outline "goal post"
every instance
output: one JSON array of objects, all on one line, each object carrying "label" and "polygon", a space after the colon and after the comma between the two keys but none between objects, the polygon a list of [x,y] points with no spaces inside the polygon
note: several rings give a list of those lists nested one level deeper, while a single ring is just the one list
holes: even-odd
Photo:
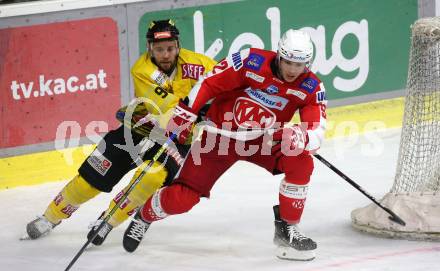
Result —
[{"label": "goal post", "polygon": [[353,228],[386,237],[422,240],[440,240],[440,17],[418,19],[412,26],[411,45],[409,62],[404,114],[397,165],[394,183],[389,193],[384,196],[381,202],[396,213],[407,223],[405,227],[388,220],[388,214],[374,205],[370,205],[353,210],[351,215]]}]

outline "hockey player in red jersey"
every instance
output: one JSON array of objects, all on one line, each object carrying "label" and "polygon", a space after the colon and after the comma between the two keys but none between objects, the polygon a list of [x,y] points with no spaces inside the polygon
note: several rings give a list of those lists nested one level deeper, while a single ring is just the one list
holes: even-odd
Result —
[{"label": "hockey player in red jersey", "polygon": [[[185,141],[190,134],[198,113],[202,106],[211,101],[211,106],[206,115],[211,124],[205,126],[200,142],[195,142],[190,153],[187,157],[179,174],[172,185],[158,190],[139,211],[125,232],[123,244],[127,251],[134,251],[151,223],[169,216],[187,212],[199,202],[200,197],[209,197],[210,191],[219,177],[238,160],[244,160],[263,167],[275,175],[284,172],[279,191],[279,206],[274,206],[275,220],[275,232],[274,243],[278,245],[277,254],[279,258],[293,260],[312,260],[315,256],[316,243],[301,232],[298,227],[303,211],[310,179],[314,167],[312,158],[310,154],[319,148],[324,137],[326,121],[326,99],[323,84],[310,69],[313,52],[313,46],[307,33],[296,30],[288,30],[279,41],[277,53],[270,51],[252,48],[235,53],[218,63],[211,72],[197,83],[187,98],[179,103],[167,128],[168,134],[175,132],[179,142]],[[198,148],[207,144],[213,144],[213,149],[207,153],[197,152]],[[292,117],[297,110],[302,124],[292,124]],[[248,150],[256,146],[259,149],[250,155]]]}]

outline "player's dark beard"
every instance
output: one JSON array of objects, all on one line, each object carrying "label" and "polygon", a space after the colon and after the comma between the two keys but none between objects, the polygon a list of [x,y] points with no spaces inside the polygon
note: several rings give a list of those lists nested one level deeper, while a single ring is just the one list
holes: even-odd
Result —
[{"label": "player's dark beard", "polygon": [[177,64],[177,56],[176,59],[172,64],[169,69],[163,69],[162,65],[160,65],[157,63],[155,58],[153,57],[151,58],[153,63],[158,67],[159,67],[159,69],[167,75],[170,76],[174,70]]}]

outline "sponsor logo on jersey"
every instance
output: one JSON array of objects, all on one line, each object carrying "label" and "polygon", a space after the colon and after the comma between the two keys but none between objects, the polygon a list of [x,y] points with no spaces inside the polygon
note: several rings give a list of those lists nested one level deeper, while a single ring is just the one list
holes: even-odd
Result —
[{"label": "sponsor logo on jersey", "polygon": [[299,199],[306,199],[306,198],[308,191],[308,185],[299,185],[288,183],[285,180],[281,183],[280,187],[280,191],[279,189],[280,194],[288,198]]},{"label": "sponsor logo on jersey", "polygon": [[324,103],[322,102],[326,101],[326,95],[325,91],[320,91],[316,93],[317,103]]},{"label": "sponsor logo on jersey", "polygon": [[278,87],[274,86],[275,85],[271,85],[267,87],[266,90],[269,94],[277,94],[279,92]]},{"label": "sponsor logo on jersey", "polygon": [[197,119],[197,115],[182,108],[177,106],[177,107],[174,108],[174,114],[185,120],[191,121],[195,121]]},{"label": "sponsor logo on jersey", "polygon": [[281,84],[285,84],[283,83],[285,82],[276,77],[272,77],[272,81],[273,80]]},{"label": "sponsor logo on jersey", "polygon": [[241,128],[250,129],[266,129],[270,128],[274,125],[276,120],[276,116],[271,110],[257,102],[248,98],[244,97],[240,97],[236,100],[233,111],[235,123]]},{"label": "sponsor logo on jersey", "polygon": [[54,203],[57,207],[61,202],[61,200],[62,202],[64,198],[63,197],[61,192],[59,193],[58,193],[54,200]]},{"label": "sponsor logo on jersey", "polygon": [[[114,204],[118,204],[124,195],[125,193],[124,191],[120,191],[113,200],[116,203]],[[122,204],[120,204],[119,208],[122,209],[124,209],[131,201],[130,202],[129,198],[126,198]]]},{"label": "sponsor logo on jersey", "polygon": [[318,81],[315,79],[311,78],[307,78],[301,83],[300,88],[305,90],[310,93],[314,93],[313,92],[316,88],[318,85]]},{"label": "sponsor logo on jersey", "polygon": [[304,207],[305,199],[294,199],[292,203],[292,207],[296,209],[304,209]]},{"label": "sponsor logo on jersey", "polygon": [[186,63],[181,65],[182,71],[182,79],[193,79],[198,80],[203,74],[205,69],[203,65],[191,64]]},{"label": "sponsor logo on jersey", "polygon": [[302,100],[306,100],[305,99],[307,95],[307,94],[304,93],[298,90],[287,89],[286,93],[289,94],[293,95],[297,97]]},{"label": "sponsor logo on jersey", "polygon": [[239,70],[243,65],[243,63],[241,57],[240,52],[236,52],[231,55],[233,64],[234,70]]},{"label": "sponsor logo on jersey", "polygon": [[163,209],[161,205],[160,196],[161,198],[161,191],[160,189],[158,193],[154,193],[151,200],[151,208],[149,214],[154,218],[164,218],[168,216],[168,215]]},{"label": "sponsor logo on jersey", "polygon": [[128,212],[127,213],[128,216],[132,216],[136,211],[137,213],[138,208],[135,208],[133,209]]},{"label": "sponsor logo on jersey", "polygon": [[287,60],[291,61],[300,62],[304,62],[308,59],[304,56],[296,55],[290,52],[286,54],[287,58]]},{"label": "sponsor logo on jersey", "polygon": [[119,203],[119,202],[123,196],[124,195],[124,191],[120,191],[115,197],[113,200],[115,204]]},{"label": "sponsor logo on jersey", "polygon": [[151,77],[158,85],[163,86],[168,78],[168,76],[167,75],[163,73],[158,70],[154,71]]},{"label": "sponsor logo on jersey", "polygon": [[106,174],[112,165],[112,162],[105,157],[96,150],[88,157],[87,161],[97,172],[103,176]]},{"label": "sponsor logo on jersey", "polygon": [[122,204],[120,204],[119,208],[122,209],[123,209],[128,206],[131,201],[127,198],[126,198]]},{"label": "sponsor logo on jersey", "polygon": [[246,77],[250,78],[260,83],[262,83],[265,79],[265,78],[250,71],[246,71]]},{"label": "sponsor logo on jersey", "polygon": [[254,90],[250,88],[249,88],[244,91],[249,95],[249,97],[267,107],[276,109],[280,110],[284,109],[288,102],[289,101],[285,98],[277,96],[270,95],[260,90]]},{"label": "sponsor logo on jersey", "polygon": [[259,71],[263,62],[264,62],[265,59],[266,58],[261,55],[255,53],[251,53],[248,58],[245,64],[245,67],[256,71]]},{"label": "sponsor logo on jersey", "polygon": [[70,204],[68,204],[68,205],[64,207],[61,211],[63,213],[67,215],[67,217],[70,217],[79,207],[74,206]]}]

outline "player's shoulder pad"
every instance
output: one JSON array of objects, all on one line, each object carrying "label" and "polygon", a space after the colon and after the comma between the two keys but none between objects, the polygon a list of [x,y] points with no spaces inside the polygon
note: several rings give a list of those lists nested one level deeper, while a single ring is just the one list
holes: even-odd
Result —
[{"label": "player's shoulder pad", "polygon": [[244,49],[238,52],[233,53],[227,57],[226,58],[227,62],[229,67],[234,67],[232,68],[236,71],[240,70],[243,66],[243,62],[249,55],[249,53],[250,49],[248,48],[246,49]]},{"label": "player's shoulder pad", "polygon": [[299,87],[300,89],[305,91],[310,94],[314,93],[315,92],[320,89],[322,84],[319,78],[311,72],[308,72],[307,74],[299,85]]},{"label": "player's shoulder pad", "polygon": [[256,48],[251,48],[247,57],[244,62],[244,67],[251,70],[256,71],[260,71],[261,67],[266,63],[269,63],[272,58],[273,58],[274,52]]},{"label": "player's shoulder pad", "polygon": [[138,58],[131,68],[131,72],[134,73],[140,72],[138,71],[141,70],[143,69],[141,68],[146,66],[149,59],[148,53],[146,52],[145,52]]}]

